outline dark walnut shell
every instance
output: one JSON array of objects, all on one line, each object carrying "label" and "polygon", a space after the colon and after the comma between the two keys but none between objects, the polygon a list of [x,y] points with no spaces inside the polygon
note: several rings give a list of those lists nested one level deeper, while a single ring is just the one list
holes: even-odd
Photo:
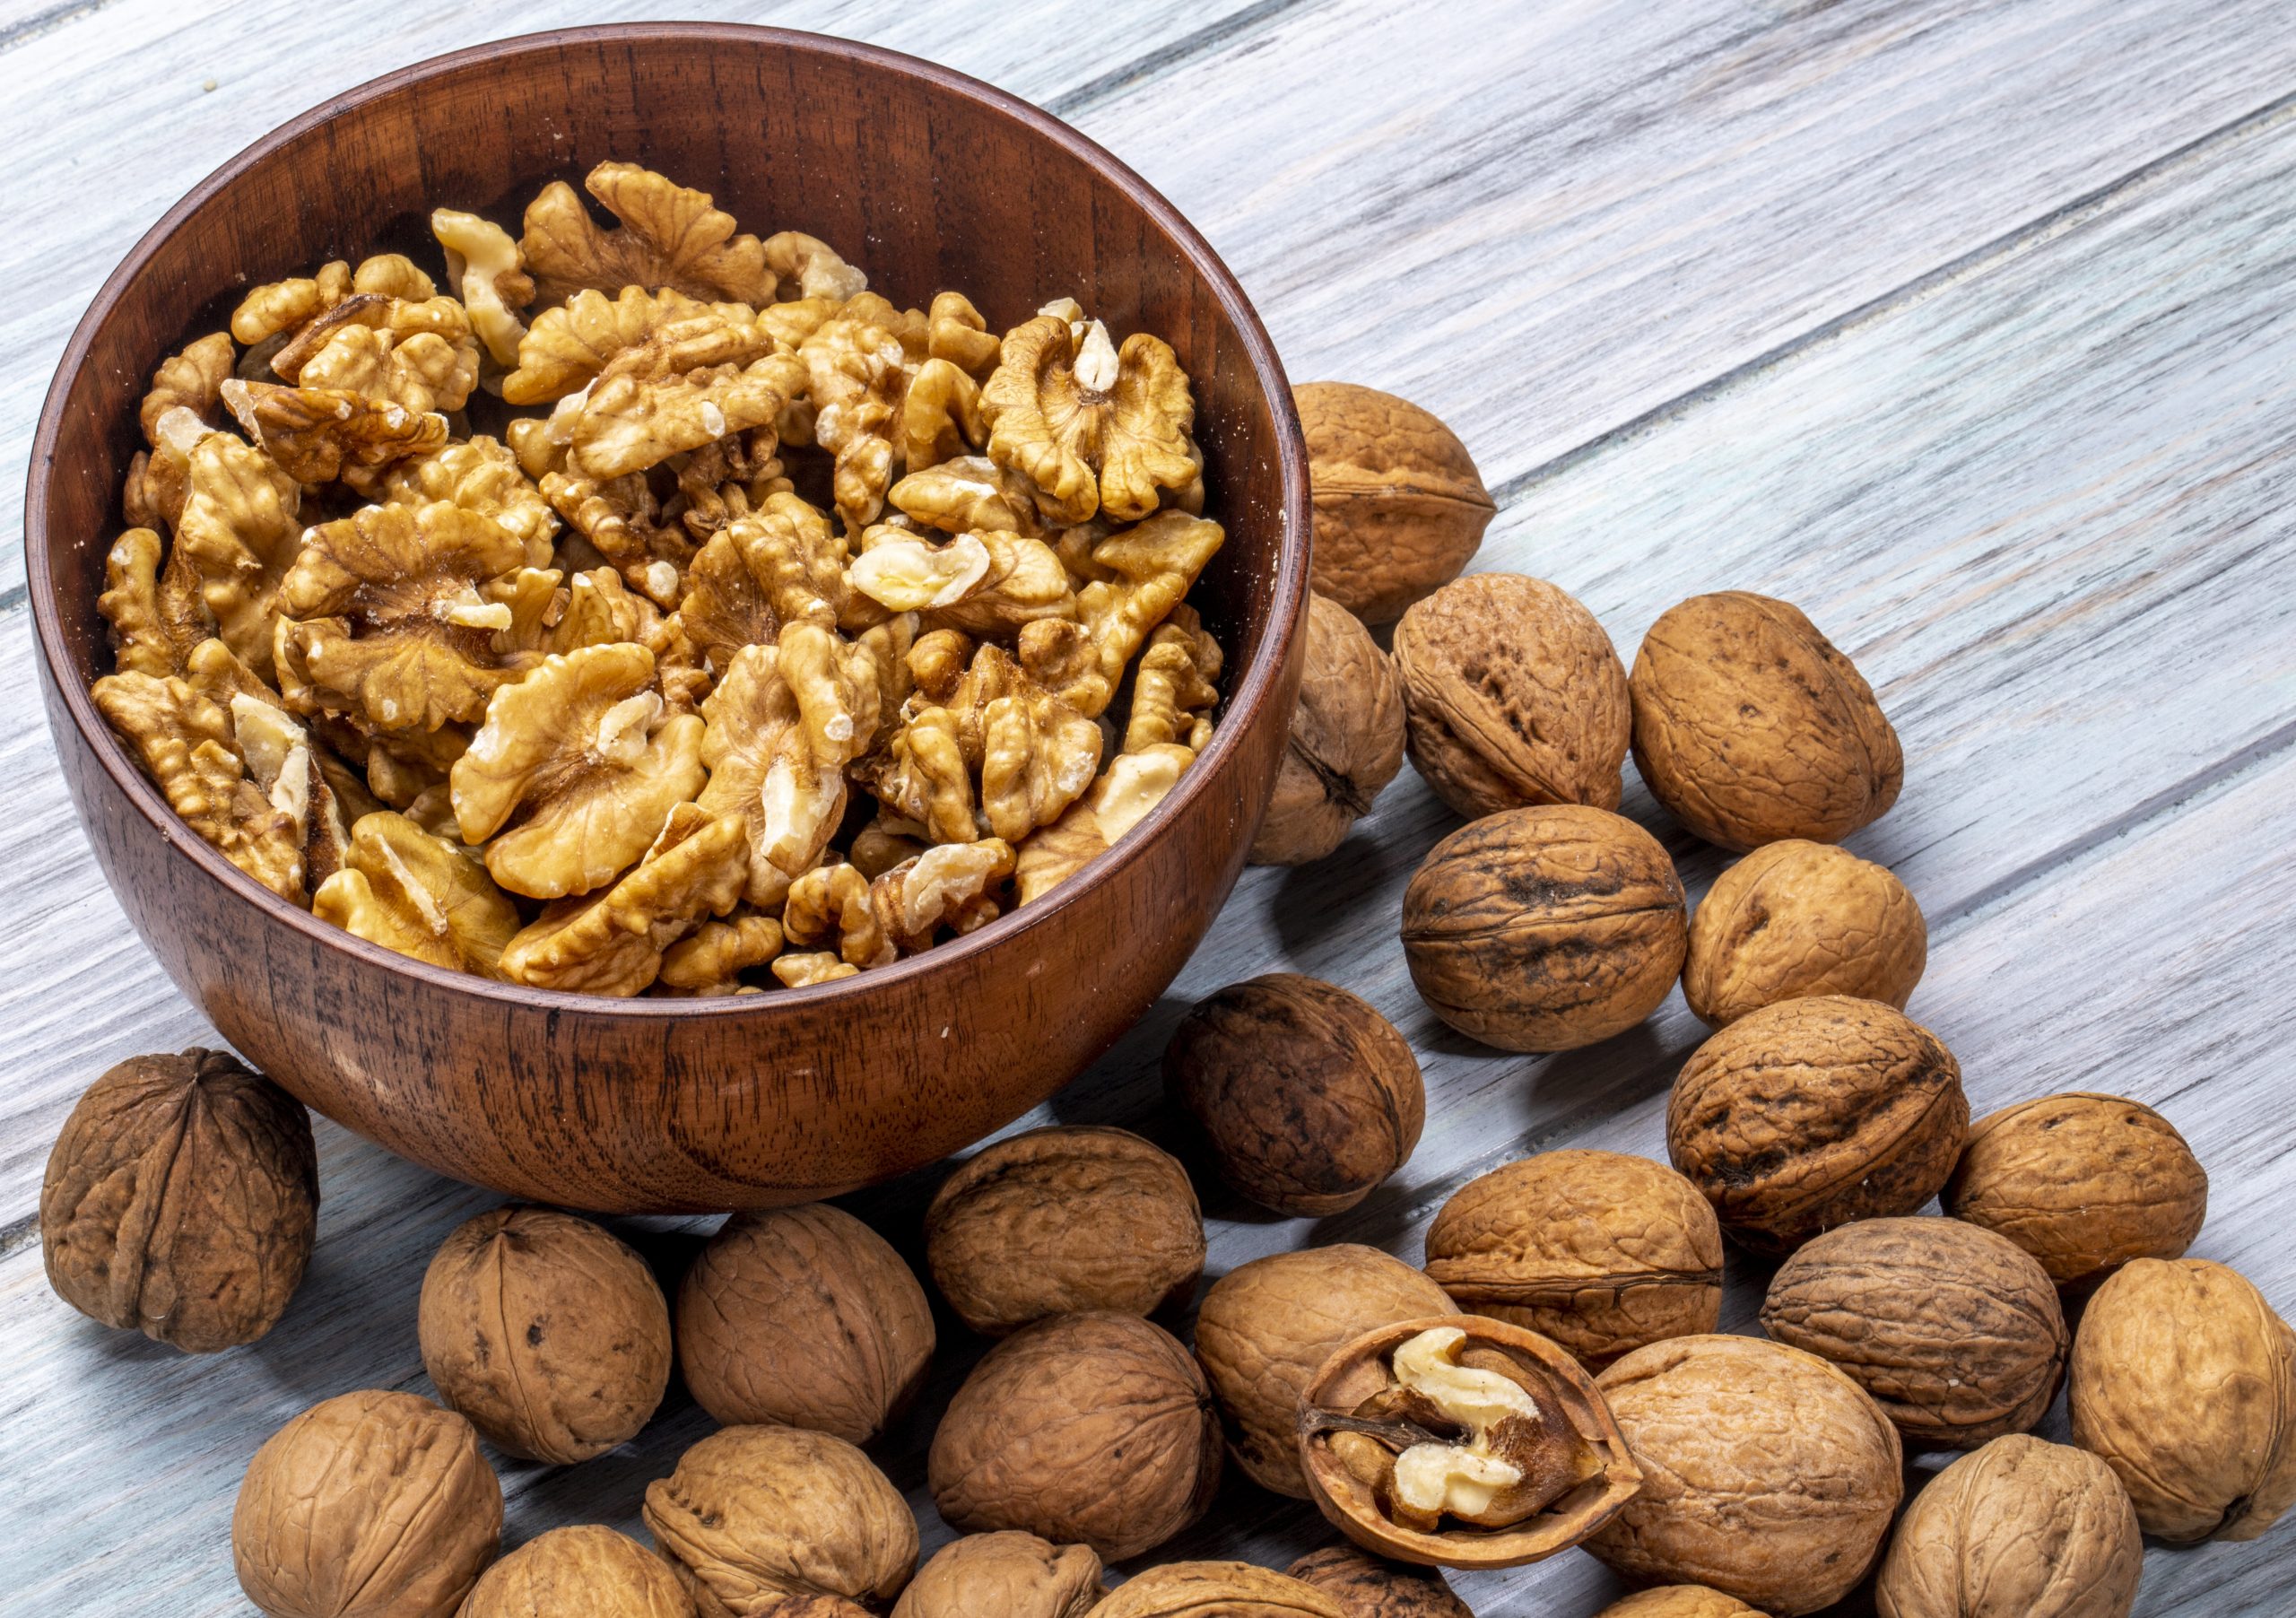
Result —
[{"label": "dark walnut shell", "polygon": [[1721,874],[1692,916],[1682,984],[1693,1013],[1717,1028],[1777,1001],[1812,996],[1839,995],[1874,1000],[1902,1009],[1926,965],[1926,928],[1909,891],[1888,869],[1828,844],[1790,839],[1756,849]]},{"label": "dark walnut shell", "polygon": [[1764,1614],[1734,1597],[1699,1585],[1670,1585],[1638,1592],[1604,1609],[1597,1618],[1767,1618]]},{"label": "dark walnut shell", "polygon": [[1631,737],[1631,711],[1626,674],[1611,642],[1592,613],[1569,594],[1544,580],[1494,572],[1460,578],[1409,609],[1397,626],[1392,646],[1405,702],[1407,752],[1419,773],[1452,810],[1469,819],[1532,805],[1574,804],[1614,810],[1622,794],[1622,769]]},{"label": "dark walnut shell", "polygon": [[1742,851],[1788,838],[1835,843],[1885,813],[1900,795],[1903,764],[1900,741],[1862,675],[1799,610],[1786,603],[1743,591],[1695,596],[1664,613],[1647,633],[1631,675],[1634,757],[1653,795],[1685,826],[1711,843]]},{"label": "dark walnut shell", "polygon": [[1638,1156],[1589,1150],[1561,1150],[1509,1164],[1466,1183],[1439,1211],[1425,1236],[1426,1270],[1462,1310],[1508,1321],[1554,1339],[1592,1370],[1653,1341],[1715,1330],[1722,1300],[1723,1241],[1714,1212],[1694,1185],[1665,1166]]},{"label": "dark walnut shell", "polygon": [[1770,1336],[1827,1360],[1859,1383],[1882,1406],[1909,1447],[1970,1448],[2032,1427],[2048,1409],[2062,1378],[2069,1335],[2053,1284],[2039,1263],[2001,1236],[1952,1219],[1905,1217],[1865,1220],[1821,1234],[1805,1245],[1775,1273],[1760,1316]]},{"label": "dark walnut shell", "polygon": [[2248,1280],[2224,1266],[2200,1260],[2143,1258],[2129,1263],[2100,1286],[2083,1314],[2071,1357],[2069,1403],[2074,1442],[2104,1458],[2126,1489],[2144,1532],[2173,1544],[2257,1539],[2296,1501],[2296,1335]]},{"label": "dark walnut shell", "polygon": [[641,1257],[611,1233],[578,1216],[533,1207],[506,1206],[475,1217],[454,1231],[437,1251],[423,1279],[417,1329],[423,1362],[444,1402],[468,1418],[488,1440],[510,1455],[564,1465],[588,1459],[635,1437],[656,1411],[666,1387],[672,1359],[671,1320],[660,1287]]},{"label": "dark walnut shell", "polygon": [[1230,1454],[1253,1481],[1275,1492],[1302,1500],[1311,1496],[1299,1457],[1295,1417],[1301,1390],[1332,1353],[1378,1327],[1449,1312],[1453,1304],[1441,1288],[1411,1266],[1372,1247],[1342,1243],[1272,1254],[1239,1266],[1211,1286],[1199,1309],[1195,1330],[1196,1353],[1219,1405]]},{"label": "dark walnut shell", "polygon": [[679,1367],[697,1402],[722,1425],[775,1423],[814,1429],[857,1444],[868,1442],[912,1401],[930,1364],[935,1340],[930,1305],[918,1281],[894,1249],[864,1222],[838,1208],[820,1204],[733,1215],[706,1244],[681,1283],[675,1309]]},{"label": "dark walnut shell", "polygon": [[1971,1126],[1961,1159],[1942,1193],[1944,1208],[1953,1216],[1999,1232],[2035,1257],[2061,1287],[2086,1286],[2136,1257],[2172,1258],[2183,1256],[2203,1226],[2207,1205],[2208,1176],[2180,1135],[2164,1117],[2140,1103],[2116,1096],[2074,1092],[2027,1100],[1989,1115]]},{"label": "dark walnut shell", "polygon": [[1424,1091],[1416,1058],[1405,1038],[1370,1005],[1344,989],[1306,976],[1277,972],[1229,986],[1199,1003],[1178,1025],[1163,1057],[1167,1093],[1202,1127],[1226,1182],[1256,1204],[1292,1216],[1320,1217],[1352,1207],[1409,1160],[1424,1122]]},{"label": "dark walnut shell", "polygon": [[1126,1581],[1092,1612],[1092,1618],[1348,1618],[1331,1596],[1315,1587],[1261,1567],[1238,1561],[1177,1561],[1152,1568]]},{"label": "dark walnut shell", "polygon": [[928,1463],[930,1486],[943,1518],[962,1532],[1020,1528],[1056,1543],[1088,1544],[1107,1561],[1123,1561],[1162,1544],[1202,1517],[1218,1484],[1221,1431],[1208,1387],[1194,1359],[1170,1334],[1135,1315],[1100,1312],[1055,1317],[1018,1332],[985,1356],[954,1396],[933,1439]]},{"label": "dark walnut shell", "polygon": [[1474,1618],[1438,1570],[1386,1561],[1351,1544],[1332,1545],[1300,1557],[1286,1570],[1287,1576],[1316,1587],[1334,1600],[1346,1618]]},{"label": "dark walnut shell", "polygon": [[2127,1618],[2140,1582],[2143,1551],[2139,1526],[2126,1492],[2106,1463],[2083,1450],[2013,1433],[1961,1457],[1930,1481],[1907,1509],[1883,1565],[1874,1594],[1879,1618]]},{"label": "dark walnut shell", "polygon": [[705,1618],[783,1613],[772,1604],[777,1596],[830,1597],[880,1611],[907,1584],[916,1566],[919,1541],[916,1521],[901,1494],[859,1449],[827,1434],[779,1425],[722,1428],[686,1450],[671,1476],[648,1484],[641,1513],[648,1528]]},{"label": "dark walnut shell", "polygon": [[587,1525],[550,1529],[497,1561],[481,1577],[455,1618],[562,1618],[578,1614],[584,1618],[694,1618],[696,1607],[666,1562],[629,1537],[604,1526]]},{"label": "dark walnut shell", "polygon": [[1780,1255],[1822,1231],[1859,1219],[1912,1213],[1938,1192],[1961,1150],[1969,1116],[1957,1064],[1936,1038],[1893,1008],[1871,1001],[1820,996],[1780,1002],[1732,1022],[1699,1047],[1676,1080],[1668,1108],[1666,1135],[1671,1160],[1713,1203],[1726,1231],[1752,1252]]},{"label": "dark walnut shell", "polygon": [[270,1618],[448,1618],[456,1612],[497,1550],[503,1514],[500,1486],[479,1450],[476,1432],[465,1418],[411,1394],[365,1389],[326,1400],[291,1420],[257,1448],[240,1487],[232,1519],[232,1558],[241,1590]]},{"label": "dark walnut shell", "polygon": [[1029,1532],[1004,1531],[962,1536],[945,1545],[923,1565],[893,1609],[892,1618],[1083,1618],[1103,1599],[1102,1563],[1091,1548],[1079,1544],[1056,1545]]},{"label": "dark walnut shell", "polygon": [[1253,865],[1298,866],[1331,855],[1399,770],[1404,758],[1405,724],[1402,692],[1394,665],[1356,618],[1329,599],[1311,593],[1306,622],[1304,673],[1284,753],[1268,806],[1248,855]]},{"label": "dark walnut shell", "polygon": [[1478,820],[1447,837],[1430,852],[1406,889],[1400,932],[1411,976],[1425,1004],[1451,1026],[1485,1044],[1517,1051],[1554,1051],[1588,1045],[1634,1026],[1655,1010],[1675,983],[1686,949],[1684,895],[1672,862],[1657,841],[1632,822],[1603,810],[1574,805],[1518,809]]},{"label": "dark walnut shell", "polygon": [[[1537,1561],[1587,1539],[1618,1513],[1641,1486],[1642,1474],[1596,1383],[1566,1351],[1536,1333],[1483,1317],[1452,1314],[1384,1325],[1335,1350],[1302,1389],[1298,1419],[1300,1460],[1317,1506],[1354,1544],[1382,1557],[1427,1566],[1491,1570]],[[1448,1327],[1465,1335],[1457,1362],[1480,1369],[1498,1369],[1535,1398],[1543,1438],[1536,1458],[1524,1467],[1523,1488],[1547,1483],[1533,1510],[1502,1525],[1480,1526],[1444,1514],[1431,1527],[1408,1525],[1391,1511],[1385,1481],[1366,1477],[1357,1461],[1368,1428],[1400,1421],[1424,1434],[1431,1401],[1399,1387],[1392,1362],[1396,1351],[1424,1332]],[[1393,1405],[1389,1414],[1371,1414],[1376,1404]]]},{"label": "dark walnut shell", "polygon": [[194,1048],[181,1054],[132,1057],[104,1073],[75,1104],[48,1159],[39,1205],[39,1222],[48,1283],[68,1304],[107,1326],[134,1329],[187,1352],[211,1353],[259,1339],[277,1322],[305,1273],[313,1241],[318,1197],[313,1135],[306,1109],[280,1088],[225,1054]]},{"label": "dark walnut shell", "polygon": [[1586,1548],[1631,1581],[1700,1584],[1782,1618],[1795,1618],[1833,1604],[1857,1585],[1876,1557],[1901,1496],[1901,1447],[1887,1416],[1855,1382],[1824,1361],[1779,1344],[1727,1335],[1669,1339],[1629,1354],[1596,1379],[1649,1483]]},{"label": "dark walnut shell", "polygon": [[1391,622],[1411,604],[1458,575],[1476,551],[1495,508],[1465,448],[1433,414],[1392,395],[1346,383],[1317,382],[1292,390],[1309,455],[1314,519],[1313,587],[1370,624]]},{"label": "dark walnut shell", "polygon": [[925,1217],[926,1259],[935,1281],[959,1317],[975,1331],[999,1335],[1052,1315],[1101,1310],[1142,1314],[1187,1300],[1201,1272],[1206,1249],[1200,1207],[1184,1168],[1170,1155],[1132,1132],[1112,1127],[1055,1125],[991,1144],[959,1168],[934,1196]]}]

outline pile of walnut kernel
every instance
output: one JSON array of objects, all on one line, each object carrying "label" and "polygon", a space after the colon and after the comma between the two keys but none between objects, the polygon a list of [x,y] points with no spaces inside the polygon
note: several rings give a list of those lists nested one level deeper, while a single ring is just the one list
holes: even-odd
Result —
[{"label": "pile of walnut kernel", "polygon": [[[747,235],[706,196],[631,163],[605,162],[586,179],[611,226],[560,181],[528,205],[520,239],[474,213],[436,212],[444,280],[394,253],[253,289],[219,331],[168,359],[154,374],[101,599],[117,667],[93,688],[99,708],[187,823],[265,888],[361,937],[427,961],[545,989],[697,996],[817,983],[892,962],[1047,892],[1115,841],[1170,790],[1211,738],[1222,652],[1184,598],[1224,536],[1206,518],[1189,382],[1167,344],[1144,332],[1122,340],[1065,297],[999,337],[960,291],[902,310],[815,238]],[[496,399],[512,411],[498,437],[468,430]]]}]

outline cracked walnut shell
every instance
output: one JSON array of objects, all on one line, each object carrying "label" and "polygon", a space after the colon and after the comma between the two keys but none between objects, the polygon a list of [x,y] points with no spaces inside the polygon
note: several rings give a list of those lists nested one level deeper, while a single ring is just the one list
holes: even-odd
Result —
[{"label": "cracked walnut shell", "polygon": [[1354,1545],[1343,1543],[1301,1556],[1286,1570],[1287,1576],[1313,1586],[1332,1598],[1345,1618],[1474,1618],[1471,1610],[1456,1595],[1438,1570],[1388,1561],[1368,1553]]},{"label": "cracked walnut shell", "polygon": [[1286,747],[1267,810],[1249,852],[1254,864],[1292,866],[1309,863],[1333,853],[1400,769],[1404,754],[1405,718],[1402,689],[1395,665],[1355,618],[1325,596],[1310,594],[1306,622],[1307,649],[1299,700],[1290,723]]},{"label": "cracked walnut shell", "polygon": [[1468,453],[1455,434],[1431,413],[1394,396],[1350,383],[1318,382],[1292,389],[1309,450],[1314,514],[1314,587],[1370,624],[1391,623],[1412,605],[1458,576],[1475,552],[1496,509]]},{"label": "cracked walnut shell", "polygon": [[1095,1618],[1348,1618],[1333,1596],[1306,1582],[1241,1561],[1198,1561],[1165,1563],[1146,1570],[1124,1583],[1092,1612]]},{"label": "cracked walnut shell", "polygon": [[1105,1597],[1100,1559],[1088,1547],[1076,1544],[1057,1545],[1025,1532],[1001,1531],[961,1536],[944,1546],[925,1563],[894,1607],[891,1618],[1085,1618]]},{"label": "cracked walnut shell", "polygon": [[694,1605],[665,1562],[626,1535],[600,1525],[556,1527],[535,1536],[490,1566],[476,1583],[455,1618],[564,1618],[578,1613],[584,1618],[694,1618]]},{"label": "cracked walnut shell", "polygon": [[1908,1507],[1884,1560],[1874,1594],[1879,1618],[2127,1618],[2139,1585],[2144,1557],[2139,1526],[2126,1492],[2107,1464],[2083,1450],[2013,1433],[1959,1458],[1932,1479]]},{"label": "cracked walnut shell", "polygon": [[1813,995],[1843,995],[1881,1002],[1902,1009],[1926,965],[1926,928],[1918,904],[1892,872],[1831,845],[1788,839],[1757,848],[1720,874],[1692,918],[1683,982],[1685,999],[1695,1014],[1717,1028],[1776,1001]]}]

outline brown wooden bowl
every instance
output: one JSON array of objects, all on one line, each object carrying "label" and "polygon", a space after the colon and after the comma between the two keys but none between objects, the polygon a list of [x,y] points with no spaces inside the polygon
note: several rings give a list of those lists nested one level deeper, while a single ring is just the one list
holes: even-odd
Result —
[{"label": "brown wooden bowl", "polygon": [[[992,1131],[1049,1096],[1144,1012],[1193,951],[1236,880],[1274,779],[1299,678],[1310,519],[1306,455],[1282,366],[1243,292],[1201,236],[1133,171],[1052,117],[963,75],[884,50],[796,32],[737,26],[674,24],[573,29],[487,45],[392,74],[307,113],[235,157],[176,205],[109,279],[68,346],[37,427],[26,508],[27,562],[46,708],[76,808],[114,892],[169,973],[242,1054],[319,1111],[425,1166],[512,1194],[597,1210],[689,1211],[803,1202],[909,1170]],[[807,230],[847,253],[898,303],[920,305],[943,288],[965,290],[1000,330],[1070,292],[1116,326],[1162,335],[1196,382],[1211,505],[1230,537],[1196,595],[1231,657],[1222,726],[1181,787],[1112,852],[1049,897],[928,953],[845,982],[736,999],[617,1001],[507,986],[416,963],[316,920],[246,878],[178,821],[95,712],[87,688],[110,660],[95,604],[146,378],[184,337],[217,327],[244,286],[378,248],[415,246],[433,205],[484,209],[510,222],[538,186],[609,159],[638,160],[710,192],[751,231]]]}]

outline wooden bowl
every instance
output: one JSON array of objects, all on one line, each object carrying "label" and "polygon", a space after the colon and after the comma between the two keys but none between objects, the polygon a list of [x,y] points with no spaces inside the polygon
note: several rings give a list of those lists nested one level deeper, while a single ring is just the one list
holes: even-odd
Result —
[{"label": "wooden bowl", "polygon": [[[413,1161],[509,1194],[603,1211],[691,1211],[804,1202],[906,1171],[980,1137],[1048,1097],[1140,1016],[1174,977],[1231,892],[1270,791],[1299,678],[1310,518],[1306,455],[1282,366],[1244,294],[1200,235],[1124,164],[1047,114],[961,74],[890,52],[811,35],[740,26],[673,24],[574,29],[487,45],[395,73],[312,110],[239,154],[174,206],[107,282],[68,346],[38,423],[25,513],[30,587],[46,709],[76,808],[112,889],[169,973],[239,1050],[312,1107]],[[975,935],[854,980],[740,999],[620,1001],[526,989],[424,966],[321,923],[247,879],[178,821],[95,712],[87,686],[110,662],[96,601],[146,378],[185,337],[218,327],[245,286],[381,247],[415,248],[433,205],[483,209],[510,222],[538,186],[612,158],[641,161],[709,191],[752,231],[804,229],[847,253],[899,304],[962,289],[1000,330],[1070,292],[1117,328],[1162,335],[1196,382],[1211,505],[1230,537],[1196,594],[1231,657],[1219,735],[1170,797],[1086,874]]]}]

